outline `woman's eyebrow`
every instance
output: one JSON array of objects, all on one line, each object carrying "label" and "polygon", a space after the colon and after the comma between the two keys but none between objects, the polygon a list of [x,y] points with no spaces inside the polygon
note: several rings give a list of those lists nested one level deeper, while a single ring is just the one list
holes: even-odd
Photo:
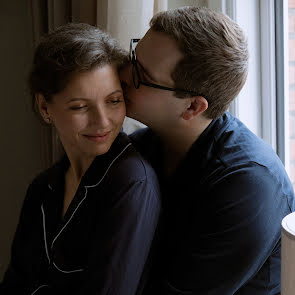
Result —
[{"label": "woman's eyebrow", "polygon": [[106,97],[108,97],[117,93],[123,94],[123,91],[119,89],[116,90],[107,95]]},{"label": "woman's eyebrow", "polygon": [[79,97],[75,97],[70,99],[66,102],[69,103],[74,101],[78,101],[83,100],[85,101],[88,100],[87,98]]},{"label": "woman's eyebrow", "polygon": [[[76,101],[87,101],[91,100],[91,99],[83,97],[75,97],[70,99],[66,102],[69,103]],[[122,90],[118,89],[117,89],[113,91],[107,95],[105,96],[108,97],[117,93],[123,94]]]}]

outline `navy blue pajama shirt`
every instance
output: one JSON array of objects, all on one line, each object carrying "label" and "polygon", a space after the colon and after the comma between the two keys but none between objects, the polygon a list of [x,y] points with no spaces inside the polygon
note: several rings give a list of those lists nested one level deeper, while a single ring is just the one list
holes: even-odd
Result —
[{"label": "navy blue pajama shirt", "polygon": [[11,261],[0,287],[0,295],[11,294],[31,295],[36,294],[107,295],[128,295],[139,294],[143,284],[152,243],[157,225],[160,211],[160,195],[158,182],[155,173],[151,167],[136,151],[125,134],[120,133],[108,152],[101,156],[96,157],[82,179],[75,195],[63,219],[62,213],[64,190],[64,177],[70,163],[66,156],[52,167],[39,175],[28,188],[21,213],[12,248]]},{"label": "navy blue pajama shirt", "polygon": [[150,161],[158,174],[162,192],[162,212],[159,225],[159,237],[157,241],[157,250],[154,267],[151,273],[151,278],[145,289],[144,295],[182,295],[272,295],[280,293],[281,241],[281,222],[284,216],[294,211],[294,192],[290,181],[281,162],[273,150],[262,140],[257,137],[241,122],[228,113],[213,121],[193,144],[185,158],[171,177],[165,179],[161,170],[162,150],[159,138],[149,129],[139,130],[130,136],[139,152]]}]

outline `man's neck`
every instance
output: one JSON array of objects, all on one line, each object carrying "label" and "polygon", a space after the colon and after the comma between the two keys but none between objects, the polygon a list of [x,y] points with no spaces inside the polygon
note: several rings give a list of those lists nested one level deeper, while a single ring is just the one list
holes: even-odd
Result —
[{"label": "man's neck", "polygon": [[179,130],[175,130],[172,134],[170,129],[166,132],[162,130],[159,132],[157,132],[160,137],[163,147],[163,160],[162,165],[164,176],[167,177],[171,176],[184,159],[194,143],[208,126],[212,120],[205,120],[198,124],[196,128],[180,128]]}]

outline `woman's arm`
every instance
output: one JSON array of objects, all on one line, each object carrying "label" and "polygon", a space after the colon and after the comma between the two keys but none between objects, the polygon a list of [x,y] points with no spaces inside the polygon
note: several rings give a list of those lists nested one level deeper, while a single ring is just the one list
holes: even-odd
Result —
[{"label": "woman's arm", "polygon": [[160,195],[158,189],[153,184],[146,180],[141,181],[137,181],[122,189],[116,192],[119,201],[113,206],[104,223],[104,231],[97,234],[91,250],[88,257],[88,264],[83,276],[82,284],[75,294],[86,294],[131,295],[136,294],[151,246],[158,221],[160,210]]}]

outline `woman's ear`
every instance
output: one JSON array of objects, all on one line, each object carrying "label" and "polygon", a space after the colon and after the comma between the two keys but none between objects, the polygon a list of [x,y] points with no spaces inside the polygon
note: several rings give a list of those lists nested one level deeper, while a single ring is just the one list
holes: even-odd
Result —
[{"label": "woman's ear", "polygon": [[198,115],[202,113],[207,110],[208,106],[208,102],[204,97],[200,96],[197,96],[190,98],[190,101],[186,109],[182,114],[182,118],[185,120],[190,120],[194,118]]},{"label": "woman's ear", "polygon": [[36,103],[38,107],[40,113],[42,117],[46,123],[51,123],[51,120],[50,115],[48,111],[48,101],[47,103],[44,97],[41,93],[36,93],[35,96]]}]

